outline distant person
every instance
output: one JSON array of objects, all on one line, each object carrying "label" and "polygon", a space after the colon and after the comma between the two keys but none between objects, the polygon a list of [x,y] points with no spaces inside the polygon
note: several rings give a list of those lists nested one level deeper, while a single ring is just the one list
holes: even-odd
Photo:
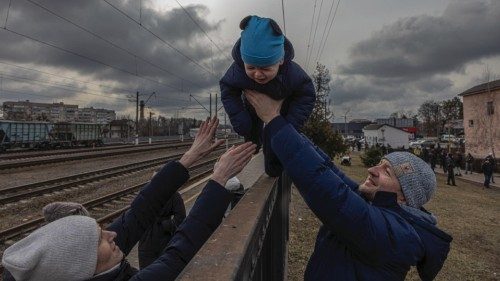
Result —
[{"label": "distant person", "polygon": [[486,188],[490,188],[490,183],[493,173],[493,166],[489,158],[486,158],[483,163],[482,165],[482,169],[484,176],[484,187]]},{"label": "distant person", "polygon": [[89,212],[82,204],[74,202],[55,202],[48,204],[42,208],[42,212],[46,222],[50,223],[51,222],[67,216],[72,215],[90,216]]},{"label": "distant person", "polygon": [[434,150],[432,150],[429,155],[430,163],[431,168],[433,172],[435,171],[437,159],[436,151]]},{"label": "distant person", "polygon": [[428,149],[424,147],[422,150],[421,158],[422,158],[424,162],[428,163],[430,162],[429,155],[429,151]]},{"label": "distant person", "polygon": [[452,153],[448,153],[446,158],[446,162],[447,178],[447,185],[450,185],[450,182],[452,183],[451,185],[456,186],[455,181],[455,177],[454,170],[455,164],[451,154]]},{"label": "distant person", "polygon": [[470,154],[472,153],[468,153],[465,160],[465,174],[468,174],[469,171],[471,175],[473,173],[472,170],[472,166],[474,161],[474,157]]},{"label": "distant person", "polygon": [[441,164],[442,170],[443,168],[443,173],[447,174],[447,154],[445,150],[442,150],[442,152],[440,156]]},{"label": "distant person", "polygon": [[312,112],[316,97],[313,82],[306,72],[294,61],[294,49],[291,43],[284,35],[279,26],[273,19],[256,16],[247,16],[240,22],[241,37],[235,44],[232,51],[234,61],[220,81],[221,100],[235,131],[247,141],[251,141],[260,147],[262,141],[265,160],[265,171],[270,176],[279,176],[283,168],[271,148],[271,144],[266,142],[262,133],[263,123],[255,113],[255,111],[242,94],[247,91],[258,91],[264,93],[276,100],[285,100],[281,109],[282,114],[296,129],[300,130]]},{"label": "distant person", "polygon": [[461,168],[463,160],[463,156],[458,150],[455,155],[455,160],[454,158],[455,166],[455,175],[458,176],[462,176],[461,172]]},{"label": "distant person", "polygon": [[125,258],[149,227],[153,224],[167,202],[172,196],[189,178],[188,168],[222,144],[224,140],[214,141],[215,132],[219,121],[214,118],[203,123],[189,150],[177,161],[168,162],[139,193],[131,204],[129,209],[104,229],[99,226],[95,219],[78,215],[67,216],[45,225],[6,249],[3,254],[2,262],[5,275],[12,274],[9,280],[48,280],[52,281],[85,280],[103,281],[114,280],[174,280],[219,225],[232,197],[229,191],[224,187],[228,179],[239,173],[250,160],[257,146],[247,142],[237,147],[233,147],[223,154],[215,165],[212,176],[199,196],[189,214],[173,236],[169,245],[158,259],[147,267],[139,271],[131,266]]},{"label": "distant person", "polygon": [[323,224],[317,236],[315,248],[306,269],[304,279],[317,281],[328,280],[404,280],[411,267],[415,265],[422,280],[433,280],[443,266],[448,254],[452,237],[436,227],[436,218],[423,208],[433,195],[437,186],[436,177],[429,166],[422,160],[409,152],[394,152],[384,156],[382,161],[376,166],[368,169],[366,181],[359,185],[350,179],[334,165],[330,158],[295,129],[279,112],[280,102],[259,93],[251,93],[246,95],[259,116],[266,124],[265,135],[269,140],[285,171],[291,178],[308,206]]},{"label": "distant person", "polygon": [[494,173],[496,169],[496,160],[494,156],[493,157],[493,153],[489,153],[487,157],[486,158],[488,159],[492,166],[492,170],[491,183],[495,183],[494,178]]}]

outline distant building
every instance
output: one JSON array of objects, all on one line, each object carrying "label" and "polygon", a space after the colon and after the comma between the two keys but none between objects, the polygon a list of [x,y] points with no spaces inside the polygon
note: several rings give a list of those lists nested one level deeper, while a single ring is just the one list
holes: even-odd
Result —
[{"label": "distant building", "polygon": [[110,138],[127,138],[131,137],[135,135],[134,126],[134,122],[131,120],[122,119],[124,120],[114,120],[110,122],[110,126],[109,135]]},{"label": "distant building", "polygon": [[418,131],[416,122],[414,119],[408,118],[398,118],[393,117],[389,118],[379,118],[374,121],[378,124],[386,124],[403,130],[414,135]]},{"label": "distant building", "polygon": [[3,103],[3,111],[4,119],[8,120],[25,121],[38,121],[61,122],[76,122],[97,123],[106,124],[117,118],[114,110],[87,108],[78,108],[78,105],[63,104],[63,102],[57,103],[38,103],[27,101],[16,101],[18,102],[8,101]]},{"label": "distant building", "polygon": [[373,123],[372,121],[364,119],[354,119],[346,123],[340,122],[336,123],[332,123],[332,128],[338,133],[345,136],[351,135],[357,138],[362,138],[363,136],[363,128],[368,125]]},{"label": "distant building", "polygon": [[463,123],[465,139],[465,143],[466,153],[470,152],[473,156],[482,158],[491,153],[495,153],[497,158],[500,151],[500,80],[496,80],[491,82],[478,85],[467,90],[459,94],[463,99],[463,111],[464,116]]},{"label": "distant building", "polygon": [[409,139],[411,134],[399,128],[394,127],[390,125],[384,124],[372,124],[364,127],[363,132],[365,137],[365,141],[370,147],[377,144],[387,146],[389,145],[393,148],[409,148]]}]

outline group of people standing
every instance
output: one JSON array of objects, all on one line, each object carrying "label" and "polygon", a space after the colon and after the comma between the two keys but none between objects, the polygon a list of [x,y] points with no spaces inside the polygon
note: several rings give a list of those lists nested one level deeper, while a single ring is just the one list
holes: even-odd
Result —
[{"label": "group of people standing", "polygon": [[[462,168],[465,168],[465,174],[473,174],[473,170],[475,159],[469,152],[465,157],[460,151],[453,153],[439,147],[430,149],[423,148],[419,156],[432,167],[433,172],[439,162],[443,171],[447,176],[447,185],[456,186],[455,176],[462,176]],[[490,188],[490,183],[495,183],[493,174],[496,166],[496,161],[492,153],[491,153],[483,159],[481,165],[481,170],[484,175],[484,188]]]}]

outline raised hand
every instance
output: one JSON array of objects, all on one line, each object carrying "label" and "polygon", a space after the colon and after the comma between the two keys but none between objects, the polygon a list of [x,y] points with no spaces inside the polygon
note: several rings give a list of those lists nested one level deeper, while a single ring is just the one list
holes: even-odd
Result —
[{"label": "raised hand", "polygon": [[280,115],[280,111],[283,100],[275,100],[268,96],[262,93],[252,90],[245,89],[244,92],[246,98],[254,108],[257,114],[262,121],[267,124],[273,119],[279,115]]},{"label": "raised hand", "polygon": [[247,142],[236,147],[234,146],[232,147],[222,155],[215,165],[213,174],[211,178],[213,180],[224,186],[228,180],[238,174],[248,163],[251,159],[256,147],[256,145],[250,142]]},{"label": "raised hand", "polygon": [[217,118],[213,117],[212,119],[208,118],[201,125],[189,150],[183,155],[179,161],[184,167],[189,168],[194,163],[214,150],[218,146],[222,144],[225,140],[220,140],[214,141],[216,130],[218,126],[219,122]]}]

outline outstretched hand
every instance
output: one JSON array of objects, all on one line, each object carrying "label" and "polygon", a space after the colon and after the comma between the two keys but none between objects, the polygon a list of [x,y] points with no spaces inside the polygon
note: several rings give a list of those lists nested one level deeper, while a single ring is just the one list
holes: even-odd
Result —
[{"label": "outstretched hand", "polygon": [[231,178],[238,174],[248,163],[251,159],[253,154],[255,151],[256,145],[250,142],[247,142],[236,147],[234,146],[232,147],[223,154],[217,162],[214,167],[214,171],[211,179],[219,183],[220,185],[225,186],[226,182]]},{"label": "outstretched hand", "polygon": [[268,96],[262,93],[252,90],[248,89],[244,90],[246,98],[255,109],[256,113],[263,122],[267,124],[276,117],[280,115],[280,111],[283,100],[275,100]]},{"label": "outstretched hand", "polygon": [[190,148],[182,157],[179,161],[184,167],[188,168],[194,163],[202,158],[211,152],[217,147],[226,141],[222,139],[220,140],[214,141],[216,130],[218,126],[219,122],[217,118],[213,117],[212,119],[208,118],[201,125]]}]

